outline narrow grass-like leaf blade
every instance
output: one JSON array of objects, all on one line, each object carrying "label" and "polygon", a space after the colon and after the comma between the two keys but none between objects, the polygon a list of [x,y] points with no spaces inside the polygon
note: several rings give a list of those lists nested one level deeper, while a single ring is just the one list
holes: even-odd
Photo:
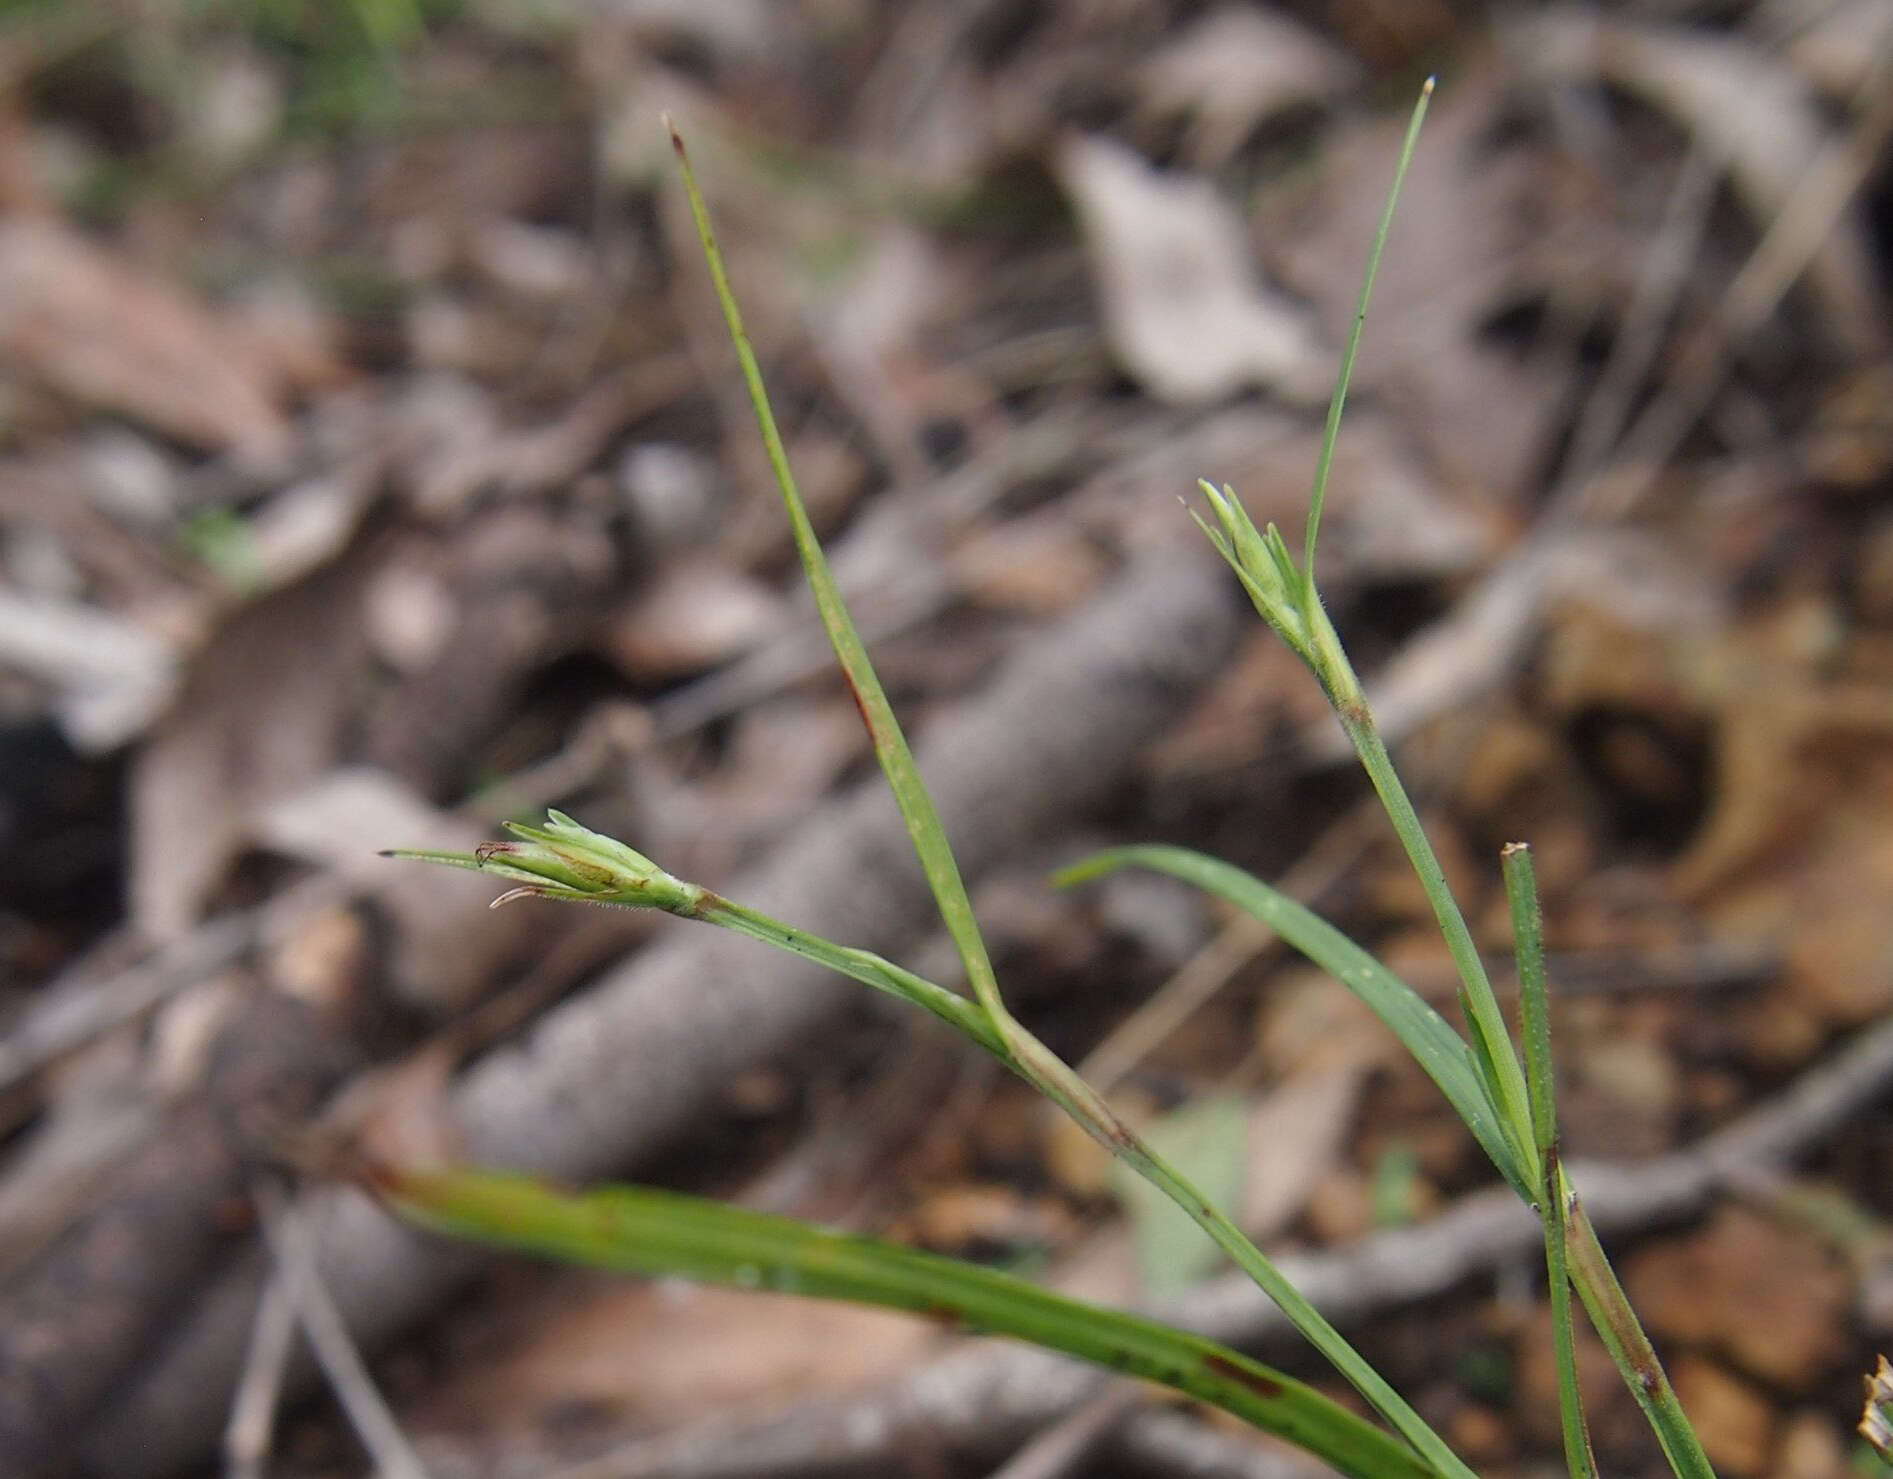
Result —
[{"label": "narrow grass-like leaf blade", "polygon": [[1078,882],[1127,866],[1142,866],[1179,878],[1221,898],[1269,926],[1299,952],[1337,977],[1382,1020],[1436,1083],[1508,1182],[1529,1201],[1537,1199],[1495,1117],[1468,1044],[1420,995],[1346,935],[1297,902],[1236,867],[1186,849],[1164,846],[1134,846],[1106,851],[1060,872],[1060,883]]},{"label": "narrow grass-like leaf blade", "polygon": [[671,1192],[620,1185],[567,1195],[526,1177],[476,1170],[427,1170],[377,1166],[363,1180],[388,1207],[412,1221],[441,1232],[568,1262],[641,1274],[678,1276],[735,1287],[862,1303],[909,1311],[966,1331],[1010,1336],[1185,1392],[1301,1447],[1347,1475],[1370,1479],[1423,1479],[1434,1472],[1397,1440],[1303,1383],[1212,1341],[1127,1313],[1088,1305],[1003,1274],[949,1259]]}]

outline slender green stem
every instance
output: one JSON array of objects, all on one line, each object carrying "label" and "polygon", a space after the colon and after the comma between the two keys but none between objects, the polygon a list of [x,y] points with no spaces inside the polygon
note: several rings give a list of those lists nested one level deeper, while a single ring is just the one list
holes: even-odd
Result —
[{"label": "slender green stem", "polygon": [[1561,1429],[1568,1470],[1573,1479],[1596,1479],[1597,1467],[1589,1438],[1577,1368],[1575,1331],[1571,1305],[1571,1284],[1564,1218],[1570,1195],[1556,1138],[1545,1149],[1546,1191],[1541,1210],[1544,1227],[1548,1293],[1552,1322],[1554,1357],[1558,1371]]},{"label": "slender green stem", "polygon": [[1499,1003],[1463,915],[1448,886],[1443,869],[1364,703],[1338,714],[1422,885],[1460,978],[1459,1001],[1471,1035],[1473,1051],[1483,1073],[1501,1123],[1522,1165],[1536,1170],[1537,1160],[1529,1101],[1524,1074],[1510,1040]]},{"label": "slender green stem", "polygon": [[[1067,1065],[1020,1025],[1001,1033],[981,1005],[865,950],[842,946],[665,872],[643,854],[555,812],[545,827],[510,824],[519,841],[486,844],[472,854],[406,853],[420,860],[487,871],[516,885],[502,900],[527,894],[569,901],[660,908],[679,917],[717,925],[813,962],[926,1009],[982,1047],[1069,1114],[1079,1125],[1178,1204],[1277,1304],[1438,1475],[1469,1479],[1470,1475],[1426,1424],[1223,1214],[1173,1166],[1154,1151]],[[1464,1055],[1464,1045],[1435,1015],[1438,1030]]]},{"label": "slender green stem", "polygon": [[1188,1178],[1138,1136],[1069,1066],[1021,1028],[1018,1040],[1007,1039],[1014,1051],[1008,1063],[1117,1157],[1163,1193],[1202,1229],[1230,1259],[1273,1300],[1298,1331],[1314,1345],[1356,1389],[1440,1474],[1472,1479],[1469,1471],[1432,1429],[1274,1265]]},{"label": "slender green stem", "polygon": [[1673,1472],[1681,1479],[1714,1479],[1714,1472],[1681,1406],[1661,1364],[1612,1269],[1581,1200],[1567,1185],[1565,1193],[1565,1235],[1572,1279],[1593,1324],[1649,1422]]},{"label": "slender green stem", "polygon": [[1125,1163],[1162,1190],[1203,1229],[1245,1274],[1274,1301],[1290,1321],[1439,1474],[1473,1479],[1472,1472],[1432,1429],[1227,1217],[1204,1197],[1194,1185],[1139,1140],[1113,1146]]},{"label": "slender green stem", "polygon": [[1005,1041],[992,1027],[984,1011],[977,1003],[873,953],[835,943],[722,896],[706,891],[701,907],[691,916],[797,955],[881,991],[919,1005],[1004,1062],[1011,1058]]},{"label": "slender green stem", "polygon": [[[1565,1286],[1556,1266],[1561,1256],[1594,1321],[1608,1319],[1617,1333],[1605,1337],[1647,1409],[1677,1472],[1699,1473],[1700,1450],[1644,1340],[1592,1237],[1572,1242],[1568,1216],[1562,1240],[1554,1229],[1568,1184],[1557,1163],[1548,1051],[1543,1041],[1527,1049],[1542,1058],[1537,1092],[1529,1084],[1469,929],[1371,716],[1363,690],[1322,602],[1313,577],[1316,539],[1344,398],[1387,219],[1383,218],[1323,439],[1310,510],[1303,566],[1297,568],[1274,524],[1258,531],[1232,489],[1199,482],[1217,521],[1197,520],[1238,576],[1259,613],[1314,673],[1347,733],[1421,882],[1460,977],[1458,999],[1467,1027],[1479,1091],[1505,1145],[1496,1151],[1484,1133],[1480,1139],[1513,1186],[1547,1213],[1547,1259],[1555,1290]],[[1386,1021],[1411,1028],[1413,1042],[1429,1043],[1431,1033],[1408,1010],[1397,1005]],[[1450,1096],[1462,1089],[1450,1054],[1435,1054],[1433,1062],[1445,1070],[1434,1075]],[[1467,1114],[1457,1096],[1453,1100],[1478,1134],[1487,1113]],[[1402,161],[1410,154],[1421,109],[1417,109]],[[1381,999],[1392,1001],[1397,994],[1378,988]]]},{"label": "slender green stem", "polygon": [[1568,1470],[1573,1479],[1595,1479],[1597,1468],[1588,1438],[1577,1371],[1564,1221],[1567,1191],[1559,1149],[1555,1103],[1554,1069],[1550,1046],[1548,987],[1543,953],[1541,914],[1529,849],[1523,844],[1510,844],[1502,851],[1502,867],[1512,920],[1521,1004],[1521,1028],[1535,1145],[1543,1179],[1535,1199],[1544,1230],[1548,1296],[1552,1319],[1554,1355],[1558,1373],[1561,1426]]},{"label": "slender green stem", "polygon": [[1011,1031],[1012,1020],[1005,1006],[959,870],[930,796],[920,779],[912,754],[833,578],[799,492],[705,204],[680,135],[672,125],[669,132],[700,241],[812,595],[904,821],[908,834],[975,996],[1001,1034]]}]

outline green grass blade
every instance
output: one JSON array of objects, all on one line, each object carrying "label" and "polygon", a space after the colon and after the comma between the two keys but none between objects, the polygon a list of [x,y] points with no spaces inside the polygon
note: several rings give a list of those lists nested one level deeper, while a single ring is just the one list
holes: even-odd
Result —
[{"label": "green grass blade", "polygon": [[911,841],[975,995],[1003,1032],[1010,1022],[955,859],[907,743],[832,576],[794,479],[753,349],[748,338],[704,202],[680,136],[672,126],[670,132],[696,228],[809,585],[819,613],[905,823]]},{"label": "green grass blade", "polygon": [[1339,428],[1363,331],[1367,308],[1399,195],[1434,88],[1434,78],[1428,77],[1413,111],[1368,261],[1331,401],[1321,444],[1306,523],[1303,575],[1307,583],[1307,600],[1313,600],[1317,536]]},{"label": "green grass blade", "polygon": [[1596,1462],[1589,1443],[1577,1373],[1565,1228],[1567,1192],[1558,1143],[1553,1062],[1550,1049],[1548,990],[1543,951],[1541,914],[1529,849],[1524,844],[1511,844],[1502,851],[1502,868],[1512,921],[1521,1004],[1521,1027],[1532,1122],[1542,1181],[1537,1203],[1544,1231],[1548,1295],[1552,1317],[1554,1354],[1558,1375],[1561,1426],[1568,1470],[1573,1479],[1596,1479]]},{"label": "green grass blade", "polygon": [[1157,1382],[1212,1404],[1319,1457],[1344,1474],[1367,1479],[1424,1479],[1436,1473],[1400,1442],[1301,1382],[1204,1338],[1128,1314],[1078,1302],[1006,1275],[940,1257],[670,1192],[622,1186],[563,1194],[528,1178],[481,1171],[375,1167],[363,1178],[377,1196],[400,1215],[433,1230],[567,1262],[648,1275],[671,1275],[736,1287],[869,1304],[912,1312],[966,1331],[1011,1336],[1112,1370]]},{"label": "green grass blade", "polygon": [[1533,1200],[1533,1184],[1498,1123],[1468,1044],[1421,996],[1351,939],[1311,911],[1234,866],[1180,847],[1136,846],[1109,850],[1059,872],[1060,885],[1084,881],[1125,866],[1141,866],[1165,873],[1204,889],[1265,923],[1301,954],[1337,977],[1384,1022],[1440,1088],[1502,1174],[1526,1200]]}]

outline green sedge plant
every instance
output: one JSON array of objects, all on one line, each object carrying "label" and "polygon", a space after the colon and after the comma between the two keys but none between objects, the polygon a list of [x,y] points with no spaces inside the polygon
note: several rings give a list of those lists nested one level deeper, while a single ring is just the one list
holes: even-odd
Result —
[{"label": "green sedge plant", "polygon": [[[971,988],[968,996],[931,982],[875,954],[824,939],[667,873],[637,851],[554,811],[544,826],[510,824],[511,837],[465,854],[403,851],[393,855],[486,872],[511,886],[494,904],[528,896],[653,909],[731,929],[924,1008],[998,1059],[1186,1213],[1272,1300],[1368,1404],[1378,1423],[1240,1353],[1138,1316],[1077,1302],[983,1268],[668,1192],[620,1186],[570,1194],[503,1172],[382,1164],[361,1167],[361,1183],[403,1218],[453,1235],[576,1263],[902,1308],[969,1330],[1010,1336],[1181,1390],[1297,1445],[1351,1477],[1470,1479],[1466,1464],[1233,1223],[1007,1010],[944,832],[899,726],[830,573],[799,494],[693,171],[676,130],[671,130],[685,191],[815,602]],[[1515,1046],[1473,940],[1369,711],[1362,688],[1316,590],[1313,565],[1329,467],[1376,268],[1431,91],[1430,81],[1413,113],[1363,282],[1326,425],[1299,564],[1274,525],[1258,531],[1231,488],[1200,484],[1214,522],[1198,518],[1265,620],[1313,672],[1343,725],[1421,881],[1457,969],[1464,1036],[1373,956],[1300,904],[1236,868],[1179,847],[1116,848],[1064,870],[1056,881],[1069,886],[1132,865],[1173,875],[1249,913],[1360,996],[1431,1076],[1503,1178],[1538,1212],[1543,1224],[1567,1466],[1578,1479],[1595,1477],[1576,1379],[1570,1292],[1574,1289],[1649,1420],[1673,1471],[1684,1479],[1711,1479],[1712,1471],[1610,1266],[1559,1158],[1537,897],[1527,848],[1514,844],[1502,857],[1520,976],[1523,1054]]]}]

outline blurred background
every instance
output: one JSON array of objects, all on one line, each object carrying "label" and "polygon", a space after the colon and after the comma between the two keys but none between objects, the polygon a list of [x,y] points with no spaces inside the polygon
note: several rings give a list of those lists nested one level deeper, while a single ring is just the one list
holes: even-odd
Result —
[{"label": "blurred background", "polygon": [[[1453,977],[1420,893],[1309,678],[1254,617],[1180,504],[1207,477],[1298,538],[1328,395],[1413,98],[1439,75],[1365,332],[1323,527],[1321,582],[1497,979],[1511,981],[1498,848],[1531,841],[1544,894],[1569,1157],[1721,1471],[1809,1479],[1884,1471],[1851,1434],[1872,1353],[1893,1338],[1893,321],[1893,9],[1882,0],[1631,0],[1595,6],[1408,0],[693,0],[12,0],[0,12],[0,1457],[8,1473],[350,1475],[390,1471],[299,1357],[278,1377],[285,1271],[315,1263],[421,1471],[436,1475],[982,1474],[1029,1452],[1037,1474],[1307,1474],[1308,1463],[1174,1406],[882,1315],[480,1258],[399,1232],[349,1190],[286,1185],[265,1163],[285,1130],[589,1179],[645,1178],[983,1260],[1114,1302],[1157,1301],[1327,1383],[1210,1254],[1119,1185],[1092,1147],[933,1024],[686,924],[524,903],[491,913],[488,882],[375,858],[385,846],[465,846],[556,805],[689,877],[952,981],[954,974],[809,605],[673,167],[667,113],[700,172],[801,485],[964,858],[1014,1009],[1294,1260],[1370,1355],[1481,1473],[1561,1472],[1540,1259],[1433,1087],[1340,987],[1180,886],[1132,876],[1056,894],[1047,870],[1112,841],[1173,840],[1250,867],[1345,926],[1450,1011]],[[1607,1473],[1663,1471],[1634,1406],[1597,1350],[1587,1391]]]}]

